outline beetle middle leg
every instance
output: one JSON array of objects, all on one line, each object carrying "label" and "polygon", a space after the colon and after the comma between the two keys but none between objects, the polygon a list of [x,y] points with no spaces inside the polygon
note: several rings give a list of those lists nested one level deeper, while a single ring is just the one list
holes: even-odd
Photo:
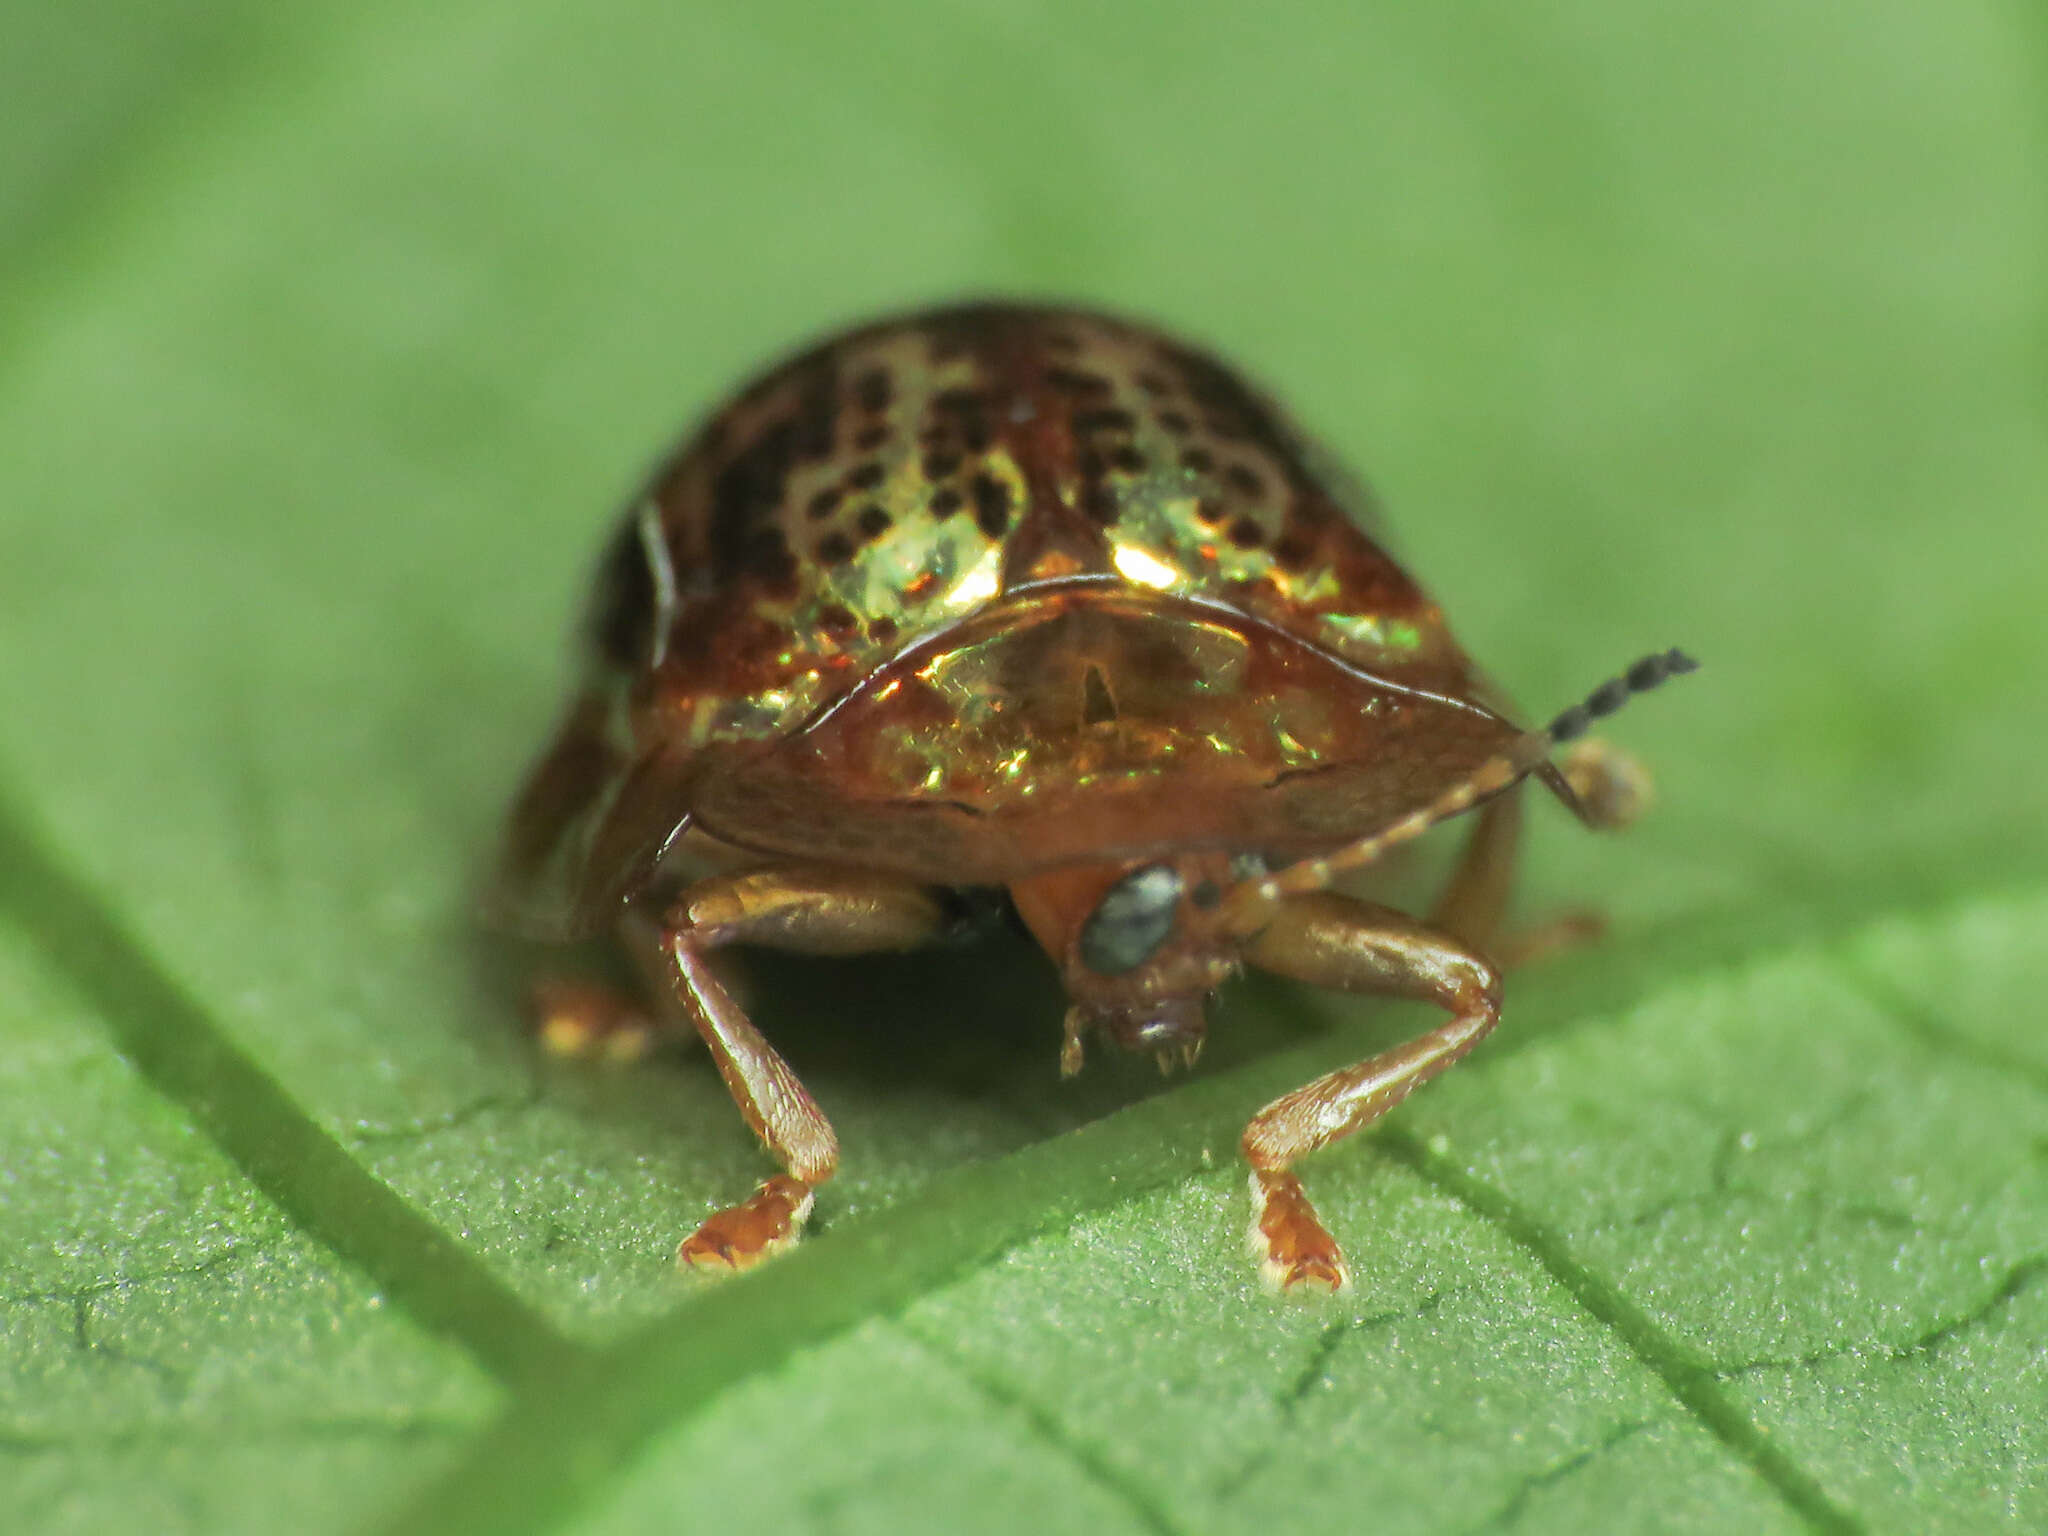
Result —
[{"label": "beetle middle leg", "polygon": [[[1584,826],[1593,831],[1619,830],[1635,823],[1649,807],[1653,799],[1652,778],[1639,760],[1603,739],[1588,737],[1570,744],[1557,763],[1557,777],[1571,793],[1561,797]],[[1604,913],[1595,908],[1574,908],[1491,939],[1474,939],[1506,969],[1541,961],[1602,939],[1608,926]],[[1451,929],[1462,937],[1472,937],[1463,929]]]},{"label": "beetle middle leg", "polygon": [[713,1214],[678,1248],[679,1264],[742,1269],[793,1244],[810,1213],[815,1189],[835,1172],[838,1143],[828,1121],[789,1067],[747,1017],[712,969],[708,952],[727,944],[742,943],[827,956],[914,948],[943,934],[952,917],[942,895],[898,878],[823,866],[781,866],[708,877],[687,888],[664,917],[660,941],[682,1009],[706,1043],[724,1082],[748,1124],[785,1171],[763,1183],[750,1199]]},{"label": "beetle middle leg", "polygon": [[1428,924],[1436,931],[1482,949],[1490,948],[1500,929],[1510,894],[1523,820],[1522,783],[1518,783],[1482,805],[1456,865],[1431,912]]},{"label": "beetle middle leg", "polygon": [[[1534,924],[1503,932],[1503,923],[1518,851],[1523,814],[1521,783],[1483,805],[1458,862],[1429,917],[1429,926],[1491,956],[1504,969],[1513,969],[1598,940],[1605,931],[1605,919],[1596,909],[1570,910]],[[1597,737],[1573,742],[1561,758],[1553,784],[1563,786],[1558,795],[1585,827],[1597,831],[1618,830],[1634,823],[1648,807],[1653,796],[1650,775],[1637,759]]]},{"label": "beetle middle leg", "polygon": [[1253,1224],[1251,1234],[1264,1278],[1281,1290],[1304,1284],[1338,1290],[1348,1279],[1341,1251],[1320,1220],[1292,1167],[1298,1159],[1369,1125],[1470,1051],[1497,1024],[1502,988],[1499,970],[1476,950],[1401,913],[1330,892],[1317,892],[1283,903],[1274,921],[1249,943],[1245,958],[1261,968],[1325,987],[1430,1001],[1452,1013],[1450,1021],[1360,1063],[1334,1071],[1270,1103],[1251,1119],[1241,1144],[1252,1171]]},{"label": "beetle middle leg", "polygon": [[[1523,815],[1523,785],[1519,783],[1483,805],[1457,863],[1427,921],[1430,928],[1487,954],[1506,970],[1599,939],[1605,925],[1597,911],[1573,911],[1503,933],[1503,924],[1517,858]],[[1600,825],[1593,812],[1605,800],[1583,799],[1571,807],[1589,825]],[[1576,792],[1578,783],[1567,778],[1567,786]]]},{"label": "beetle middle leg", "polygon": [[547,975],[532,983],[529,1004],[538,1039],[549,1053],[560,1058],[626,1064],[644,1060],[660,1037],[696,1038],[693,1024],[674,996],[662,926],[644,910],[629,907],[616,926],[616,941],[632,966],[639,986],[629,989],[586,977]]}]

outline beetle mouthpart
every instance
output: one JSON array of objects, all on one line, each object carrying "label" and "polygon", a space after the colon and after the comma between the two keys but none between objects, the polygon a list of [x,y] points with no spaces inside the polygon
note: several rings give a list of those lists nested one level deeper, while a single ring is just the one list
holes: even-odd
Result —
[{"label": "beetle mouthpart", "polygon": [[1165,1048],[1155,1051],[1155,1058],[1162,1076],[1169,1077],[1177,1070],[1192,1070],[1201,1052],[1203,1041],[1199,1039],[1176,1048]]},{"label": "beetle mouthpart", "polygon": [[1078,1075],[1084,1064],[1083,1031],[1088,1021],[1080,1007],[1072,1007],[1066,1013],[1063,1024],[1063,1036],[1059,1060],[1060,1075],[1065,1080]]},{"label": "beetle mouthpart", "polygon": [[1191,1063],[1207,1035],[1203,996],[1173,997],[1125,1008],[1099,1008],[1090,1010],[1087,1021],[1126,1051],[1149,1051],[1162,1058],[1183,1057]]}]

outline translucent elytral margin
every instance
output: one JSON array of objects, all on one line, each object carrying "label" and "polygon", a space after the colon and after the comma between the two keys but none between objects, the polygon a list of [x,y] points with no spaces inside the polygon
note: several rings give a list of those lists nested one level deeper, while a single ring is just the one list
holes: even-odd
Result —
[{"label": "translucent elytral margin", "polygon": [[1637,660],[1623,675],[1607,680],[1577,705],[1559,714],[1545,730],[1526,733],[1429,803],[1376,832],[1320,857],[1301,861],[1262,877],[1245,880],[1226,891],[1220,906],[1222,924],[1228,932],[1253,933],[1270,921],[1273,905],[1287,897],[1325,888],[1338,876],[1372,863],[1393,847],[1411,840],[1508,786],[1543,762],[1557,747],[1583,735],[1594,720],[1614,713],[1633,696],[1657,687],[1668,678],[1696,671],[1699,663],[1675,647]]}]

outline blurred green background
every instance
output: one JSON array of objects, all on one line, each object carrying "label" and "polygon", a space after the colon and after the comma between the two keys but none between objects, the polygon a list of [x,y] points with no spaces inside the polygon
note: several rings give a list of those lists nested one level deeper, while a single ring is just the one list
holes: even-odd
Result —
[{"label": "blurred green background", "polygon": [[[0,14],[0,1501],[20,1531],[1255,1531],[1986,1531],[2048,1528],[2048,1078],[2042,602],[2048,590],[2048,20],[2028,4],[1439,5],[1102,3],[300,5],[83,3]],[[1541,714],[1646,649],[1685,644],[1709,669],[1616,723],[1660,774],[1657,815],[1614,843],[1541,818],[1526,887],[1532,912],[1597,901],[1614,919],[1607,945],[1514,978],[1500,1039],[1363,1143],[1318,1161],[1310,1182],[1358,1270],[1343,1299],[1275,1304],[1243,1261],[1235,1128],[1267,1096],[1415,1028],[1417,1012],[1249,984],[1227,1000],[1203,1071],[1171,1086],[1114,1063],[1056,1082],[1057,997],[1022,955],[787,969],[762,1012],[840,1128],[846,1163],[801,1254],[739,1285],[693,1288],[669,1272],[675,1239],[764,1168],[701,1057],[616,1075],[538,1063],[518,1034],[513,960],[473,934],[471,880],[568,674],[565,634],[612,505],[681,427],[770,354],[853,317],[973,292],[1067,296],[1158,318],[1238,359],[1378,486],[1406,555],[1486,666]]]}]

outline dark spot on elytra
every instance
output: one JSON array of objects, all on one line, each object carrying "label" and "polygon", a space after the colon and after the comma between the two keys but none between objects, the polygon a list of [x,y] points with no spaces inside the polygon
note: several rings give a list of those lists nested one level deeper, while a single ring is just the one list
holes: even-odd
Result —
[{"label": "dark spot on elytra", "polygon": [[799,585],[797,560],[779,529],[769,527],[758,530],[750,537],[740,565],[741,572],[757,581],[769,595],[781,598],[794,597]]},{"label": "dark spot on elytra", "polygon": [[1168,344],[1161,348],[1161,358],[1177,371],[1189,395],[1203,408],[1210,429],[1217,437],[1233,440],[1250,439],[1268,450],[1283,466],[1292,463],[1293,444],[1271,407],[1235,373],[1205,354]]},{"label": "dark spot on elytra", "polygon": [[958,490],[951,487],[942,487],[932,494],[929,505],[931,513],[935,518],[944,519],[958,511],[964,503],[964,498]]},{"label": "dark spot on elytra", "polygon": [[1074,333],[1064,330],[1055,330],[1047,333],[1046,341],[1049,347],[1055,350],[1071,354],[1081,351],[1081,342]]},{"label": "dark spot on elytra", "polygon": [[886,616],[874,618],[868,625],[868,634],[875,641],[882,644],[892,643],[897,637],[899,630],[896,621]]},{"label": "dark spot on elytra", "polygon": [[886,443],[891,435],[889,427],[883,423],[877,423],[862,429],[854,438],[854,445],[857,451],[870,452]]},{"label": "dark spot on elytra", "polygon": [[814,520],[824,520],[832,514],[841,500],[842,492],[838,487],[830,487],[816,493],[808,502],[807,515]]},{"label": "dark spot on elytra", "polygon": [[1227,515],[1227,508],[1221,499],[1213,496],[1206,496],[1198,499],[1196,506],[1196,516],[1202,522],[1212,526],[1221,523]]},{"label": "dark spot on elytra", "polygon": [[1157,374],[1149,372],[1141,372],[1135,377],[1140,389],[1147,394],[1156,397],[1170,393],[1170,385]]},{"label": "dark spot on elytra", "polygon": [[974,476],[971,487],[975,504],[976,523],[985,535],[992,539],[1000,538],[1008,530],[1010,518],[1010,489],[1004,482],[986,473]]},{"label": "dark spot on elytra", "polygon": [[858,617],[844,605],[832,604],[821,609],[817,616],[818,625],[828,634],[841,639],[859,629]]},{"label": "dark spot on elytra", "polygon": [[870,505],[861,512],[857,521],[857,527],[863,538],[870,541],[879,537],[891,527],[892,520],[889,514],[878,505]]},{"label": "dark spot on elytra", "polygon": [[1108,380],[1098,375],[1064,365],[1053,365],[1045,370],[1045,380],[1054,388],[1066,394],[1087,398],[1106,397],[1114,391]]},{"label": "dark spot on elytra", "polygon": [[1131,411],[1118,407],[1102,407],[1076,411],[1072,418],[1072,430],[1078,436],[1086,436],[1101,432],[1129,431],[1134,429],[1135,421]]},{"label": "dark spot on elytra", "polygon": [[955,439],[969,451],[977,453],[986,451],[994,439],[989,423],[990,402],[982,392],[955,386],[932,397],[929,408],[931,422],[925,434],[927,448],[935,450],[948,446],[950,439]]},{"label": "dark spot on elytra", "polygon": [[1115,450],[1111,457],[1111,462],[1121,472],[1134,475],[1142,473],[1145,469],[1147,462],[1144,455],[1134,447],[1126,445]]},{"label": "dark spot on elytra", "polygon": [[1081,476],[1085,479],[1091,481],[1100,479],[1107,470],[1107,461],[1099,451],[1091,447],[1082,450],[1077,457],[1076,466]]},{"label": "dark spot on elytra", "polygon": [[881,483],[885,476],[884,466],[876,461],[870,461],[855,468],[847,477],[847,482],[852,488],[860,490],[872,490]]},{"label": "dark spot on elytra", "polygon": [[959,469],[961,462],[960,454],[939,450],[926,453],[922,462],[922,470],[927,479],[937,481],[949,477]]},{"label": "dark spot on elytra", "polygon": [[1119,501],[1113,486],[1106,482],[1088,486],[1083,496],[1083,509],[1094,521],[1105,526],[1114,525],[1119,515]]},{"label": "dark spot on elytra", "polygon": [[1251,549],[1263,542],[1264,534],[1259,524],[1252,518],[1240,517],[1231,523],[1227,531],[1227,536],[1231,543],[1240,549]]},{"label": "dark spot on elytra", "polygon": [[815,547],[814,556],[821,565],[834,566],[845,564],[853,558],[855,547],[851,539],[843,532],[834,531],[824,536]]},{"label": "dark spot on elytra", "polygon": [[797,407],[797,452],[805,459],[815,461],[828,457],[833,451],[839,408],[836,389],[836,371],[828,365],[819,369],[805,385]]},{"label": "dark spot on elytra", "polygon": [[1246,497],[1256,499],[1264,493],[1264,481],[1253,468],[1241,463],[1233,463],[1226,469],[1226,477],[1233,489]]},{"label": "dark spot on elytra", "polygon": [[1205,474],[1212,472],[1215,466],[1213,455],[1205,448],[1197,446],[1189,448],[1182,453],[1181,460],[1183,466],[1196,473]]},{"label": "dark spot on elytra", "polygon": [[1298,573],[1309,566],[1313,553],[1313,546],[1298,533],[1290,531],[1275,542],[1272,548],[1272,556],[1276,565],[1286,572]]},{"label": "dark spot on elytra", "polygon": [[710,539],[714,567],[721,573],[751,572],[753,542],[764,521],[772,517],[784,497],[787,478],[796,458],[803,430],[798,417],[786,417],[765,426],[718,471],[712,481]]},{"label": "dark spot on elytra", "polygon": [[1161,428],[1175,436],[1185,435],[1191,429],[1191,423],[1188,417],[1179,411],[1167,410],[1158,413],[1157,420]]},{"label": "dark spot on elytra", "polygon": [[855,383],[854,390],[855,398],[862,409],[871,412],[881,412],[887,408],[892,398],[892,382],[888,372],[881,368],[872,368],[861,375]]},{"label": "dark spot on elytra", "polygon": [[986,353],[999,347],[1023,325],[1029,323],[1029,317],[1012,306],[999,303],[983,302],[962,305],[931,312],[922,317],[921,329],[925,332],[934,361],[945,361],[973,352]]},{"label": "dark spot on elytra", "polygon": [[[776,388],[792,388],[796,398],[792,413],[763,424],[730,455],[712,478],[709,539],[714,574],[748,574],[779,590],[794,586],[795,561],[778,536],[774,554],[764,553],[756,535],[783,503],[790,471],[798,459],[822,459],[832,452],[838,408],[837,370],[831,352],[819,352],[770,379]],[[771,398],[765,390],[757,399]]]}]

